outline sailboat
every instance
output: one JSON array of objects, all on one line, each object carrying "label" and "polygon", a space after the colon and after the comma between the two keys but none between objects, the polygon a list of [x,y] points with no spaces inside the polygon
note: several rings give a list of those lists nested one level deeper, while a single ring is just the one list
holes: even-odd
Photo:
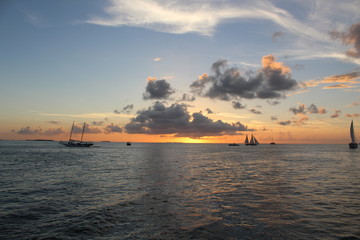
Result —
[{"label": "sailboat", "polygon": [[251,138],[249,142],[247,134],[246,137],[244,144],[245,142],[245,145],[250,145],[254,146],[259,144],[259,143],[255,137],[253,135],[252,133]]},{"label": "sailboat", "polygon": [[83,142],[83,137],[86,125],[85,121],[83,127],[82,131],[81,140],[74,140],[72,139],[72,135],[74,127],[74,121],[73,123],[70,134],[69,140],[66,142],[59,142],[62,144],[68,147],[90,147],[94,144],[90,142]]},{"label": "sailboat", "polygon": [[272,136],[272,141],[270,143],[271,145],[275,145],[275,143],[273,139],[273,138]]},{"label": "sailboat", "polygon": [[354,130],[353,122],[352,120],[350,127],[350,131],[351,143],[349,143],[349,148],[355,149],[353,148],[358,148],[358,143],[356,141]]}]

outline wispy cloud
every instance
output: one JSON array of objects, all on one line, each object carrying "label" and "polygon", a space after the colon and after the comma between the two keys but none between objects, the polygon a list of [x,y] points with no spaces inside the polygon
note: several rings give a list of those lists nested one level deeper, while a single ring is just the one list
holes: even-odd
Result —
[{"label": "wispy cloud", "polygon": [[44,116],[52,116],[61,117],[80,118],[104,119],[106,118],[124,116],[128,116],[127,114],[123,114],[121,115],[114,113],[108,112],[104,112],[106,113],[93,113],[75,114],[57,113],[39,113],[39,115]]},{"label": "wispy cloud", "polygon": [[334,85],[326,86],[321,89],[339,89],[350,88],[354,88],[358,86],[353,86],[345,84],[336,84]]},{"label": "wispy cloud", "polygon": [[86,23],[108,26],[121,26],[126,25],[131,26],[142,27],[158,31],[179,34],[194,32],[204,35],[212,35],[218,25],[228,20],[245,19],[255,19],[268,20],[282,27],[288,31],[294,33],[301,33],[309,38],[326,39],[326,35],[304,24],[297,20],[287,11],[276,6],[269,1],[253,1],[221,2],[213,0],[211,1],[186,1],[144,0],[134,0],[130,1],[116,0],[112,0],[108,6],[106,6],[104,10],[107,15],[106,17],[97,17],[86,20]]}]

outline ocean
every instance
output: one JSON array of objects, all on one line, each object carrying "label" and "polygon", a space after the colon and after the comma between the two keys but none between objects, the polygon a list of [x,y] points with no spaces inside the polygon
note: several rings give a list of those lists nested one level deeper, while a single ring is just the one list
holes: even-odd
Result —
[{"label": "ocean", "polygon": [[0,141],[0,239],[186,239],[343,239],[360,239],[360,149],[349,149],[347,145],[288,145],[284,144],[229,147],[225,144],[136,143],[129,147],[124,143],[101,142],[90,148],[68,148],[55,142],[23,141]]}]

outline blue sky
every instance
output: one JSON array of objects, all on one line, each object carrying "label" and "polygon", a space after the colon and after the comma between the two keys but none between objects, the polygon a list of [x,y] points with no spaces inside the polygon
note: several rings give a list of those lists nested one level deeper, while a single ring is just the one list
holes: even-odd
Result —
[{"label": "blue sky", "polygon": [[[142,113],[137,112],[149,108],[154,109],[156,101],[163,101],[166,108],[174,104],[184,104],[190,113],[200,112],[214,123],[219,120],[229,124],[239,122],[258,132],[266,141],[269,137],[270,128],[279,135],[292,135],[291,140],[302,142],[311,136],[302,136],[302,132],[324,126],[342,129],[347,129],[351,119],[359,122],[359,89],[360,63],[358,43],[360,37],[356,27],[360,20],[359,1],[289,1],[276,0],[272,1],[146,1],[142,0],[122,1],[92,1],[15,0],[0,2],[0,76],[1,80],[0,99],[1,122],[0,139],[24,139],[44,136],[46,131],[57,129],[59,134],[50,137],[56,139],[63,139],[72,121],[102,122],[101,125],[89,125],[89,129],[99,129],[98,133],[104,133],[104,128],[112,124],[121,127],[123,131],[105,135],[110,139],[122,141],[125,135],[133,133],[125,126]],[[277,91],[282,97],[260,97],[246,98],[238,92],[228,95],[228,100],[206,96],[205,91],[218,84],[219,79],[211,78],[211,66],[219,60],[226,60],[223,70],[233,68],[243,76],[255,75],[264,69],[263,58],[270,55],[275,58],[268,67],[296,81],[298,85]],[[164,80],[174,92],[169,95],[157,98],[143,99],[149,82]],[[196,136],[213,141],[225,141],[246,132],[235,128],[232,133],[219,131],[216,136],[205,132]],[[210,76],[202,94],[194,95],[189,86],[205,73]],[[326,113],[312,113],[309,109],[312,103],[319,109],[325,109]],[[289,109],[303,106],[307,109],[296,114]],[[195,101],[180,101],[183,94],[196,99]],[[232,102],[241,102],[245,108],[234,109]],[[120,112],[124,107],[133,105],[131,110]],[[94,139],[100,139],[104,134],[96,135],[94,130]],[[176,132],[168,132],[168,138],[180,132]],[[321,136],[319,142],[329,137]],[[29,129],[26,134],[20,129]],[[347,138],[346,133],[339,138]],[[339,116],[332,118],[337,111]],[[115,109],[122,114],[114,113]]]}]

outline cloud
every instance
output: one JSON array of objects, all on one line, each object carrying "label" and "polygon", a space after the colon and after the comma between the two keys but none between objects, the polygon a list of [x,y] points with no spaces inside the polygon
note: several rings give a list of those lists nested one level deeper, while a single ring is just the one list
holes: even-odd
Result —
[{"label": "cloud", "polygon": [[304,115],[308,113],[315,114],[323,114],[327,113],[326,109],[320,107],[319,109],[315,104],[311,104],[311,105],[307,107],[303,104],[299,104],[299,106],[297,107],[293,107],[289,108],[289,112],[290,111],[294,113],[294,115],[302,114]]},{"label": "cloud", "polygon": [[334,85],[326,86],[321,89],[338,89],[351,88],[355,88],[358,86],[352,86],[345,84],[336,84]]},{"label": "cloud", "polygon": [[319,108],[313,104],[311,104],[308,108],[308,112],[314,114],[325,114],[327,111],[323,108]]},{"label": "cloud", "polygon": [[27,135],[37,135],[42,133],[42,130],[40,128],[36,129],[30,129],[32,128],[28,126],[23,128],[22,127],[19,131],[15,132],[18,134]]},{"label": "cloud", "polygon": [[307,115],[299,114],[297,119],[296,117],[295,120],[291,121],[295,124],[294,125],[298,126],[305,125],[307,120],[309,120],[309,117],[305,116]]},{"label": "cloud", "polygon": [[58,124],[60,122],[56,121],[49,121],[49,123],[54,124]]},{"label": "cloud", "polygon": [[143,97],[145,100],[154,99],[168,99],[170,95],[174,93],[175,92],[171,87],[169,83],[165,80],[156,80],[152,79],[150,80],[149,80],[147,85],[146,87],[146,91],[143,95]]},{"label": "cloud", "polygon": [[271,116],[271,120],[274,121],[274,120],[278,120],[279,119],[275,116]]},{"label": "cloud", "polygon": [[207,108],[206,110],[207,114],[213,114],[214,113],[211,109]]},{"label": "cloud", "polygon": [[272,41],[274,41],[274,42],[281,38],[284,34],[283,32],[279,31],[275,32],[274,32],[272,36]]},{"label": "cloud", "polygon": [[181,96],[183,97],[179,100],[182,101],[195,101],[196,100],[195,96],[191,96],[185,93]]},{"label": "cloud", "polygon": [[100,126],[104,124],[104,122],[102,121],[93,121],[91,124],[91,125],[96,126]]},{"label": "cloud", "polygon": [[248,131],[248,128],[239,122],[229,124],[221,121],[222,120],[215,121],[207,117],[200,113],[195,113],[191,114],[189,113],[185,104],[173,104],[169,107],[166,107],[163,103],[156,101],[152,107],[137,112],[137,116],[132,119],[129,123],[125,125],[126,132],[130,134],[174,134],[175,137],[181,137],[200,138],[206,136],[235,135],[239,131]]},{"label": "cloud", "polygon": [[298,87],[297,81],[291,78],[290,69],[279,62],[276,62],[274,57],[271,55],[267,55],[262,58],[262,63],[263,67],[256,73],[248,73],[242,74],[238,68],[235,67],[229,68],[226,60],[219,60],[211,66],[212,75],[205,74],[201,75],[198,79],[191,84],[190,87],[195,94],[205,97],[218,99],[227,101],[236,100],[239,98],[253,99],[257,98],[264,99],[285,98],[284,94],[286,91],[293,90]]},{"label": "cloud", "polygon": [[233,108],[236,109],[245,109],[246,107],[246,105],[242,105],[242,103],[238,101],[233,101],[232,104]]},{"label": "cloud", "polygon": [[306,106],[304,104],[300,104],[297,108],[295,107],[293,107],[289,108],[289,111],[292,111],[295,115],[298,114],[305,114],[305,112]]},{"label": "cloud", "polygon": [[115,133],[122,133],[123,129],[119,126],[115,125],[112,123],[111,124],[105,127],[104,130],[106,134]]},{"label": "cloud", "polygon": [[227,1],[225,2],[213,0],[205,1],[191,1],[141,0],[126,1],[120,0],[112,0],[104,9],[106,16],[102,17],[94,17],[85,21],[86,23],[107,26],[127,26],[140,27],[156,31],[178,34],[194,32],[203,35],[213,35],[218,25],[226,22],[244,19],[252,19],[267,20],[272,22],[283,28],[288,32],[297,34],[305,38],[324,40],[328,36],[313,28],[312,25],[307,25],[295,19],[289,12],[274,5],[269,1]]},{"label": "cloud", "polygon": [[65,133],[64,129],[60,127],[61,128],[49,129],[45,130],[44,135],[49,135],[47,136],[52,135],[60,135]]},{"label": "cloud", "polygon": [[360,117],[360,114],[356,114],[358,113],[354,114],[347,114],[344,116],[348,117],[352,117],[350,118],[356,117]]},{"label": "cloud", "polygon": [[[84,132],[86,133],[93,134],[99,134],[103,132],[99,129],[100,128],[92,127],[88,124],[86,124]],[[73,134],[81,134],[83,130],[83,125],[74,125],[73,132]]]},{"label": "cloud", "polygon": [[159,57],[155,57],[157,58],[153,58],[153,61],[157,61],[155,62],[161,61],[161,58]]},{"label": "cloud", "polygon": [[13,130],[13,132],[16,132],[17,134],[26,135],[45,135],[49,136],[56,135],[64,134],[65,132],[63,128],[54,128],[48,129],[44,131],[41,128],[33,129],[31,127],[27,126],[27,127],[22,128],[18,131]]},{"label": "cloud", "polygon": [[285,121],[281,121],[277,123],[280,125],[286,126],[291,124],[291,121],[289,120]]},{"label": "cloud", "polygon": [[249,110],[251,113],[258,114],[262,114],[262,112],[257,110],[253,108]]},{"label": "cloud", "polygon": [[124,107],[123,108],[121,111],[115,110],[114,109],[114,113],[119,114],[123,113],[130,114],[132,111],[134,107],[134,105],[132,104],[128,104],[130,105],[127,105]]},{"label": "cloud", "polygon": [[354,81],[360,78],[360,72],[353,72],[349,73],[340,75],[335,75],[326,77],[322,80],[318,82],[322,83],[360,83],[359,81]]},{"label": "cloud", "polygon": [[270,105],[274,105],[273,106],[280,104],[280,102],[275,100],[274,101],[268,100],[267,99],[267,103]]},{"label": "cloud", "polygon": [[335,110],[333,114],[332,113],[331,118],[336,118],[340,116],[341,112],[340,110]]},{"label": "cloud", "polygon": [[347,50],[346,55],[353,58],[360,58],[360,22],[354,24],[350,26],[347,32],[340,32],[336,30],[334,30],[329,33],[332,38],[341,40],[343,44],[347,45],[351,45],[354,47],[348,51]]}]

